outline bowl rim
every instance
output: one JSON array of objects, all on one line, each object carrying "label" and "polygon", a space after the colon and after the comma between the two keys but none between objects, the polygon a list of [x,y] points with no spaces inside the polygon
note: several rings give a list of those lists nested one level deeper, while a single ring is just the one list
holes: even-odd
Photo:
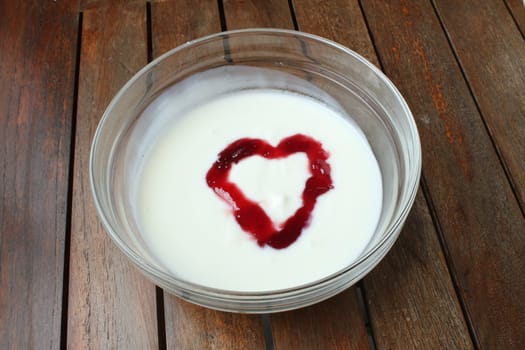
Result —
[{"label": "bowl rim", "polygon": [[[157,283],[173,291],[168,285],[172,284],[181,290],[178,295],[184,297],[184,293],[193,293],[197,291],[200,296],[215,298],[230,298],[234,301],[248,300],[256,297],[258,303],[281,297],[292,297],[328,284],[363,263],[385,246],[396,235],[406,219],[415,199],[419,185],[422,161],[421,146],[416,123],[407,103],[393,82],[376,66],[359,54],[341,44],[320,36],[295,30],[268,28],[247,28],[214,33],[189,41],[170,50],[153,60],[142,68],[129,79],[112,99],[103,113],[93,137],[89,158],[89,176],[91,191],[98,216],[106,232],[122,252],[141,270]],[[407,118],[412,143],[410,145],[412,153],[407,155],[413,167],[408,169],[406,181],[407,191],[400,196],[398,200],[401,204],[394,213],[395,220],[388,225],[386,235],[365,253],[348,266],[325,277],[308,283],[289,288],[265,291],[236,291],[205,286],[178,278],[161,270],[145,261],[117,234],[102,207],[99,193],[104,189],[99,189],[96,184],[94,170],[100,136],[115,107],[130,87],[166,58],[178,52],[206,42],[218,39],[227,39],[231,36],[240,36],[243,35],[281,35],[306,39],[330,46],[356,59],[379,78],[395,96]],[[359,280],[366,275],[367,271],[358,277]],[[205,306],[214,308],[213,305]]]}]

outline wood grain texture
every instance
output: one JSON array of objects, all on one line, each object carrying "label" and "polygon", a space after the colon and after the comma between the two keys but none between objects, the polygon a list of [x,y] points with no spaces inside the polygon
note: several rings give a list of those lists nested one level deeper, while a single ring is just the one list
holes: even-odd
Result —
[{"label": "wood grain texture", "polygon": [[353,50],[361,55],[377,66],[379,65],[374,49],[369,36],[365,21],[361,12],[358,1],[352,0],[348,1],[344,0],[322,1],[324,0],[294,0],[294,5],[295,13],[298,25],[301,31],[318,35],[335,41]]},{"label": "wood grain texture", "polygon": [[112,97],[135,72],[147,63],[146,20],[146,5],[114,4],[85,10],[83,18],[82,36],[74,165],[70,262],[69,312],[67,342],[69,349],[158,349],[155,286],[141,275],[110,240],[99,222],[91,196],[88,175],[88,161],[91,142],[100,117]]},{"label": "wood grain texture", "polygon": [[293,21],[291,15],[288,1],[282,0],[224,0],[223,3],[226,21],[227,30],[260,27],[270,27],[277,28],[294,29]]},{"label": "wood grain texture", "polygon": [[208,309],[188,303],[165,293],[167,349],[194,349],[198,350],[215,349],[265,349],[262,319],[259,315],[252,315],[228,313]]},{"label": "wood grain texture", "polygon": [[378,349],[472,349],[473,345],[458,301],[456,297],[439,241],[421,190],[402,233],[392,250],[371,274],[364,278],[367,301],[376,342]]},{"label": "wood grain texture", "polygon": [[[364,279],[365,290],[368,297],[369,311],[374,329],[375,341],[379,348],[394,348],[405,349],[421,347],[431,349],[435,348],[466,349],[472,347],[463,317],[447,268],[424,198],[419,195],[401,237],[387,257],[374,272]],[[335,0],[329,3],[319,0],[295,0],[297,19],[300,29],[332,39],[358,52],[378,66],[378,61],[357,1]]]},{"label": "wood grain texture", "polygon": [[364,320],[360,310],[355,288],[350,288],[334,297],[315,305],[301,309],[271,315],[271,323],[275,349],[330,349],[361,350],[370,348],[367,331],[364,325]]},{"label": "wood grain texture", "polygon": [[202,0],[198,1],[184,0],[178,1],[155,1],[151,3],[152,31],[152,43],[153,53],[156,57],[177,46],[194,39],[221,31],[220,17],[217,0]]},{"label": "wood grain texture", "polygon": [[525,3],[521,0],[505,0],[506,3],[513,16],[513,17],[521,32],[522,36],[524,36],[525,38]]},{"label": "wood grain texture", "polygon": [[521,205],[525,209],[525,122],[525,51],[525,41],[504,3],[498,0],[471,0],[459,2],[439,0],[434,3],[443,22],[483,117],[509,172]]},{"label": "wood grain texture", "polygon": [[63,291],[63,284],[69,162],[75,71],[78,13],[75,1],[48,2],[1,1],[0,6],[0,216],[0,349],[55,349],[60,347]]},{"label": "wood grain texture", "polygon": [[[178,348],[187,349],[265,349],[265,342],[262,321],[260,316],[252,316],[240,314],[233,314],[211,310],[191,304],[164,292],[166,341],[168,349]],[[155,2],[151,3],[152,37],[153,56],[155,57],[176,46],[193,39],[220,31],[220,19],[218,11],[217,2],[213,0],[197,1],[184,0],[171,2]]]},{"label": "wood grain texture", "polygon": [[130,5],[134,4],[141,5],[146,5],[147,0],[80,0],[80,10],[82,11],[90,9],[100,8],[104,8],[109,6],[124,5]]},{"label": "wood grain texture", "polygon": [[[381,61],[386,72],[398,87],[411,107],[419,127],[423,151],[423,171],[435,212],[435,218],[444,241],[451,270],[466,308],[477,342],[484,348],[523,348],[525,317],[525,280],[521,278],[525,251],[524,219],[483,122],[437,18],[432,12],[432,5],[425,1],[408,2],[404,1],[367,1],[362,4]],[[466,17],[472,12],[460,12]]]}]

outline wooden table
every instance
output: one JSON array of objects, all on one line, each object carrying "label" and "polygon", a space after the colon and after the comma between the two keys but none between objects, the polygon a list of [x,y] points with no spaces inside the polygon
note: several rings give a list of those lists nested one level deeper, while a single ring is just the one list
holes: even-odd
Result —
[{"label": "wooden table", "polygon": [[[190,349],[525,349],[525,9],[521,0],[437,0],[431,1],[383,0],[217,0],[139,1],[84,0],[4,1],[0,2],[0,349],[158,349],[170,348]],[[191,39],[214,32],[245,27],[275,27],[296,29],[324,36],[348,46],[379,66],[398,86],[413,111],[421,136],[424,166],[419,195],[400,238],[382,263],[356,286],[325,302],[300,310],[263,316],[230,314],[194,306],[169,295],[144,278],[109,241],[95,213],[88,181],[88,154],[95,127],[112,96],[142,66],[165,51]]]}]

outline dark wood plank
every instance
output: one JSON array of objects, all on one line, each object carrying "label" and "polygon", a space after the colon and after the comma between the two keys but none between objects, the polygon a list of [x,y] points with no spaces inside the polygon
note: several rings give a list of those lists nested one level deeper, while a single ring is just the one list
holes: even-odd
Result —
[{"label": "dark wood plank", "polygon": [[140,4],[145,5],[147,1],[143,0],[80,0],[80,10],[82,11],[90,9],[99,8],[104,7],[110,5],[116,5],[120,4],[122,5],[129,4],[127,5],[136,4]]},{"label": "dark wood plank", "polygon": [[221,25],[217,0],[201,0],[197,1],[185,0],[178,1],[153,1],[151,5],[152,29],[152,37],[153,55],[158,56],[173,48],[186,42],[204,36],[221,31]]},{"label": "dark wood plank", "polygon": [[525,3],[521,0],[505,0],[508,7],[511,12],[516,23],[520,29],[521,33],[525,36]]},{"label": "dark wood plank", "polygon": [[[260,316],[252,316],[240,314],[232,314],[208,309],[190,304],[166,293],[164,298],[167,348],[196,349],[265,349],[265,344],[262,320]],[[151,3],[153,51],[155,57],[176,46],[193,39],[216,32],[221,30],[220,19],[216,0],[204,0],[196,2],[191,0],[184,1],[156,2]]]},{"label": "dark wood plank", "polygon": [[91,142],[95,129],[104,110],[112,97],[131,76],[147,62],[146,4],[109,3],[105,6],[85,10],[83,19],[74,167],[70,264],[69,312],[67,346],[72,349],[158,349],[155,286],[141,275],[110,240],[99,222],[92,200],[88,177],[88,161]]},{"label": "dark wood plank", "polygon": [[[367,333],[354,289],[351,289],[332,300],[310,308],[271,315],[270,317],[275,349],[308,349],[331,348],[346,348],[364,349],[368,347]],[[235,29],[251,27],[265,27],[278,26],[286,28],[293,28],[293,21],[288,11],[286,17],[281,17],[278,23],[270,14],[276,14],[281,15],[290,9],[286,0],[277,1],[226,1],[224,7],[227,25],[228,29]]]},{"label": "dark wood plank", "polygon": [[[426,1],[369,1],[362,3],[366,18],[384,69],[407,99],[418,124],[423,150],[424,175],[433,205],[435,218],[444,241],[451,271],[456,281],[477,341],[482,348],[524,348],[525,306],[525,280],[521,278],[525,248],[524,219],[476,106],[437,18],[432,12],[432,5]],[[475,12],[468,11],[457,11],[466,18]],[[462,18],[463,30],[470,19]],[[520,123],[515,121],[511,127],[519,127]],[[481,62],[486,56],[479,56]]]},{"label": "dark wood plank", "polygon": [[61,340],[61,320],[63,309],[63,284],[69,162],[72,110],[74,95],[75,64],[78,21],[78,5],[74,1],[46,2],[1,1],[0,6],[0,165],[0,349],[27,349],[31,348],[54,349],[59,348]]},{"label": "dark wood plank", "polygon": [[353,0],[347,1],[297,0],[293,2],[299,30],[321,36],[335,41],[350,48],[364,57],[377,66],[379,65],[363,16],[360,9],[358,1]]},{"label": "dark wood plank", "polygon": [[80,9],[81,11],[86,10],[90,8],[93,8],[102,6],[109,0],[80,0]]},{"label": "dark wood plank", "polygon": [[422,193],[420,192],[402,233],[392,250],[371,274],[364,279],[367,301],[374,332],[376,343],[379,349],[472,349],[473,345],[458,301],[456,297],[439,241]]},{"label": "dark wood plank", "polygon": [[167,349],[265,349],[262,319],[259,315],[252,315],[229,313],[212,310],[188,303],[170,295],[166,295],[165,301],[166,305],[166,321]]},{"label": "dark wood plank", "polygon": [[[484,119],[508,170],[522,208],[525,208],[525,125],[523,122],[525,115],[525,41],[517,27],[505,4],[499,0],[471,0],[458,3],[454,1],[436,1],[435,6],[444,24]],[[468,15],[459,15],[464,12],[468,10]]]},{"label": "dark wood plank", "polygon": [[258,27],[268,27],[294,29],[293,21],[291,15],[288,1],[278,0],[224,0],[223,3],[226,21],[227,30]]},{"label": "dark wood plank", "polygon": [[367,333],[359,306],[356,288],[353,287],[323,302],[301,309],[271,315],[271,323],[275,349],[334,349],[357,350],[368,349],[370,346]]},{"label": "dark wood plank", "polygon": [[[420,194],[416,200],[411,216],[393,250],[372,274],[364,279],[365,292],[368,297],[369,310],[375,332],[376,342],[379,347],[406,349],[421,346],[425,348],[446,348],[463,349],[472,347],[463,317],[447,268],[424,198]],[[296,14],[300,29],[332,39],[358,52],[377,65],[377,59],[358,2],[337,0],[326,2],[318,0],[295,1]]]}]

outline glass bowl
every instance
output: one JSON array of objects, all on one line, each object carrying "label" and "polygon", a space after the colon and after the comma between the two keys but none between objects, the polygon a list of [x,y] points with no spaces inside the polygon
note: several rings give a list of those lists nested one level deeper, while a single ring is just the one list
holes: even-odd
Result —
[{"label": "glass bowl", "polygon": [[[283,311],[302,307],[327,299],[354,284],[375,267],[391,248],[398,236],[416,195],[421,171],[421,149],[416,126],[408,106],[394,85],[379,69],[359,55],[345,47],[321,37],[294,31],[271,29],[249,29],[219,33],[189,42],[166,53],[143,68],[121,89],[108,106],[95,133],[90,156],[90,180],[97,211],[108,234],[125,255],[152,281],[169,292],[191,302],[210,308],[233,312],[262,313]],[[371,240],[358,259],[348,266],[320,280],[293,288],[263,292],[239,292],[205,287],[178,278],[162,267],[147,248],[134,213],[133,190],[137,171],[136,166],[140,141],[150,131],[141,114],[163,91],[195,74],[223,66],[255,67],[269,73],[270,79],[246,81],[233,89],[266,87],[289,90],[319,99],[345,112],[363,131],[377,160],[382,177],[383,199],[379,221]],[[278,78],[282,73],[293,78],[285,82]],[[219,88],[216,93],[225,92]]]}]

